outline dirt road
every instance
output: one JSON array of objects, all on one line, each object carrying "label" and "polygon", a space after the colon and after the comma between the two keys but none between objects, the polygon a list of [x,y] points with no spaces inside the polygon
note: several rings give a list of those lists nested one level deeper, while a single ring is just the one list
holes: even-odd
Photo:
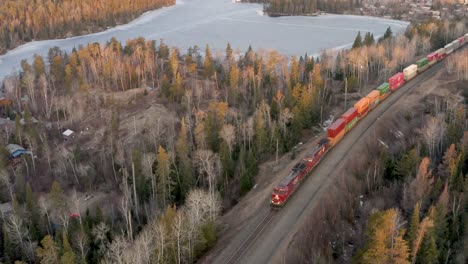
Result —
[{"label": "dirt road", "polygon": [[[208,263],[240,263],[244,264],[251,263],[277,263],[281,262],[280,256],[276,255],[287,247],[288,241],[297,231],[300,225],[316,206],[320,196],[335,179],[339,176],[334,172],[338,170],[342,161],[348,158],[359,158],[359,153],[350,152],[354,146],[358,144],[361,138],[373,132],[372,127],[385,112],[398,111],[397,101],[413,89],[420,87],[444,67],[444,63],[440,63],[422,73],[383,102],[365,118],[333,149],[329,152],[325,158],[312,173],[283,209],[272,214],[269,205],[269,196],[257,197],[259,206],[254,215],[246,219],[241,226],[236,228],[223,239],[225,247],[216,249],[211,256],[204,260]],[[231,211],[236,212],[236,208]]]}]

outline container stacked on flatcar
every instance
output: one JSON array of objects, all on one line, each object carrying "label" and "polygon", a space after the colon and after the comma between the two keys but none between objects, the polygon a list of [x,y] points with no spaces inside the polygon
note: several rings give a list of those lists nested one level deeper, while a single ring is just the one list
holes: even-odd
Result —
[{"label": "container stacked on flatcar", "polygon": [[464,45],[468,42],[468,33],[441,48],[433,52],[422,58],[415,63],[408,66],[388,79],[388,83],[384,82],[374,90],[357,102],[328,127],[327,132],[327,138],[322,140],[300,162],[296,164],[287,177],[274,188],[271,199],[271,205],[274,207],[282,207],[295,190],[297,190],[300,183],[312,170],[320,161],[327,151],[336,145],[348,132],[352,130],[361,119],[365,117],[368,112],[377,107],[379,103],[389,96],[391,93],[395,92],[402,86],[420,73],[439,62]]},{"label": "container stacked on flatcar", "polygon": [[409,81],[415,77],[418,73],[418,66],[415,64],[413,64],[407,67],[403,70],[404,78],[405,81]]},{"label": "container stacked on flatcar", "polygon": [[395,91],[403,85],[405,81],[404,79],[404,75],[402,72],[398,72],[398,73],[389,78],[388,82],[390,90],[393,92]]},{"label": "container stacked on flatcar", "polygon": [[378,90],[380,93],[380,101],[381,101],[387,98],[390,94],[390,88],[389,83],[385,82],[386,83],[383,83],[375,89]]},{"label": "container stacked on flatcar", "polygon": [[420,73],[426,70],[430,67],[428,58],[426,57],[421,59],[416,62],[417,68],[417,72]]},{"label": "container stacked on flatcar", "polygon": [[345,133],[349,132],[359,120],[358,110],[354,107],[352,107],[346,111],[340,118],[345,120]]},{"label": "container stacked on flatcar", "polygon": [[429,66],[431,66],[435,64],[436,62],[437,64],[437,58],[438,56],[437,51],[432,53],[431,53],[425,57],[429,60],[428,61]]}]

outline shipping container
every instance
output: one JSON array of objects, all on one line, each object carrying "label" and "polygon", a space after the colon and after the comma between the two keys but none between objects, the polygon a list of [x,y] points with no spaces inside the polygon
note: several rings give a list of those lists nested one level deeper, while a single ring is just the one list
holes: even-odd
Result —
[{"label": "shipping container", "polygon": [[365,97],[369,99],[369,108],[372,109],[373,109],[379,104],[380,100],[380,93],[378,90],[374,90],[372,91]]},{"label": "shipping container", "polygon": [[344,119],[340,118],[333,123],[329,126],[327,130],[327,134],[329,138],[333,138],[337,135],[342,131],[344,131],[344,130],[346,123]]},{"label": "shipping container", "polygon": [[416,64],[413,64],[407,67],[403,70],[404,76],[405,81],[408,81],[415,77],[417,75],[417,71],[418,67]]},{"label": "shipping container", "polygon": [[418,69],[423,67],[427,65],[429,61],[427,58],[423,58],[419,60],[416,63],[418,67]]},{"label": "shipping container", "polygon": [[358,112],[360,117],[361,117],[367,113],[369,106],[369,99],[365,97],[361,99],[353,106],[358,110]]},{"label": "shipping container", "polygon": [[424,71],[428,68],[429,68],[429,64],[428,64],[429,62],[427,58],[423,58],[419,60],[416,63],[418,67],[417,72],[420,73]]},{"label": "shipping container", "polygon": [[432,65],[436,63],[437,62],[437,58],[438,56],[437,52],[432,52],[434,53],[431,53],[425,57],[428,59],[429,63],[429,65]]},{"label": "shipping container", "polygon": [[352,107],[341,116],[341,118],[345,120],[345,132],[347,132],[351,130],[353,126],[357,123],[359,119],[358,112],[356,108]]},{"label": "shipping container", "polygon": [[446,55],[448,55],[452,53],[454,49],[453,43],[451,43],[444,46],[444,47],[446,50]]},{"label": "shipping container", "polygon": [[345,130],[343,129],[342,131],[338,133],[335,137],[331,138],[330,137],[328,138],[330,142],[330,145],[334,146],[343,138],[345,134]]},{"label": "shipping container", "polygon": [[[392,92],[395,91],[404,84],[404,74],[401,72],[398,73],[389,78],[389,87]],[[378,90],[380,91],[381,90],[377,89]]]},{"label": "shipping container", "polygon": [[468,42],[468,33],[466,35],[465,33],[464,39],[465,37],[465,42]]},{"label": "shipping container", "polygon": [[442,48],[436,51],[437,55],[437,60],[440,61],[444,58],[446,57],[446,49],[444,48]]},{"label": "shipping container", "polygon": [[390,92],[389,83],[385,82],[383,83],[375,89],[378,90],[380,92],[380,96],[385,95],[383,94],[388,94]]}]

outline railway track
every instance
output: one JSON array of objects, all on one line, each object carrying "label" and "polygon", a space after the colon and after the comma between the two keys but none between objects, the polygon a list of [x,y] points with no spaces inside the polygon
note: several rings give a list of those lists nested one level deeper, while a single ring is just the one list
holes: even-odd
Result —
[{"label": "railway track", "polygon": [[247,238],[228,259],[226,263],[227,264],[233,264],[238,263],[239,260],[243,257],[247,250],[256,240],[262,233],[265,228],[266,228],[273,218],[273,215],[274,217],[276,211],[272,210],[269,210],[268,212],[257,225]]}]

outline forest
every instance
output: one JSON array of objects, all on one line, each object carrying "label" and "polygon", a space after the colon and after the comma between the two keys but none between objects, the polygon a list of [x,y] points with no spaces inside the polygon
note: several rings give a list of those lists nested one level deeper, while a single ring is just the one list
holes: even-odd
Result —
[{"label": "forest", "polygon": [[350,11],[361,6],[361,0],[352,1],[354,0],[318,0],[320,1],[312,0],[307,1],[301,0],[291,0],[287,1],[279,0],[268,0],[264,2],[264,9],[270,16],[293,15],[304,15],[316,13],[318,10],[338,14],[340,14],[346,11]]},{"label": "forest", "polygon": [[175,4],[175,0],[138,0],[128,1],[108,0],[98,1],[84,0],[80,1],[72,0],[61,0],[57,1],[43,0],[1,0],[0,5],[0,55],[22,44],[35,40],[61,38],[91,33],[105,30],[106,28],[125,23],[135,18],[144,12]]},{"label": "forest", "polygon": [[[215,244],[220,213],[227,210],[254,186],[259,163],[288,152],[304,137],[309,137],[313,128],[319,125],[340,99],[344,91],[343,79],[347,79],[349,93],[362,93],[368,83],[381,82],[414,60],[466,31],[465,24],[440,21],[410,27],[405,35],[395,37],[389,31],[384,39],[375,41],[369,33],[349,51],[326,51],[318,58],[306,56],[288,58],[275,51],[257,52],[250,48],[244,55],[235,54],[229,43],[223,55],[216,58],[207,44],[202,55],[199,47],[192,47],[184,55],[175,47],[169,47],[162,42],[140,38],[121,43],[113,39],[103,45],[92,43],[67,53],[57,48],[51,49],[47,57],[35,56],[32,62],[22,61],[20,73],[9,77],[3,84],[6,96],[12,100],[12,107],[6,109],[5,115],[13,121],[2,137],[3,145],[13,143],[24,147],[34,155],[24,155],[13,164],[0,162],[0,201],[12,203],[12,212],[2,219],[1,246],[4,263],[23,262],[66,263],[191,263]],[[67,129],[77,132],[73,139],[65,141],[61,133]],[[85,194],[95,197],[92,206],[86,204]],[[465,75],[463,66],[454,65],[454,69]],[[7,161],[8,152],[2,148],[2,161]]]}]

